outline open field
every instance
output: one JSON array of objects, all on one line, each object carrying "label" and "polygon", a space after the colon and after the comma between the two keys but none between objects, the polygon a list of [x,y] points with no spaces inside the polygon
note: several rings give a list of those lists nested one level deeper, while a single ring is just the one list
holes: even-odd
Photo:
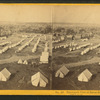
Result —
[{"label": "open field", "polygon": [[[0,55],[0,72],[3,68],[7,68],[11,74],[11,75],[10,79],[6,82],[4,82],[0,81],[0,89],[9,90],[7,89],[12,90],[10,89],[17,90],[39,90],[48,89],[46,90],[50,89],[50,82],[49,82],[48,82],[47,86],[43,88],[41,87],[36,87],[31,84],[31,76],[38,72],[40,72],[45,76],[47,77],[48,81],[49,81],[50,75],[49,76],[50,72],[49,73],[50,69],[50,63],[46,64],[39,64],[40,60],[40,57],[43,51],[44,51],[45,43],[48,42],[50,44],[51,41],[48,34],[48,37],[47,35],[45,36],[49,38],[46,41],[44,35],[31,33],[28,35],[28,33],[23,33],[21,34],[14,34],[10,36],[6,39],[2,41],[1,39],[0,43],[7,41],[12,42],[10,43],[9,43],[3,46],[0,46],[1,51],[4,47],[9,46],[13,44],[15,44],[23,39],[23,41],[18,45],[14,47],[9,48],[9,49],[1,54]],[[29,44],[30,45],[28,45],[20,51],[18,51],[19,48],[32,39],[32,37],[33,37],[36,36]],[[18,60],[20,59],[29,61],[28,62],[28,65],[20,64],[18,64]],[[36,52],[33,53],[32,50],[35,44],[39,38],[41,38],[37,46]],[[22,37],[22,35],[27,35],[29,36],[27,37]],[[49,51],[51,54],[51,49],[49,45]],[[33,62],[33,66],[32,64]]]},{"label": "open field", "polygon": [[[54,70],[53,79],[53,89],[56,90],[56,89],[59,90],[100,90],[100,77],[99,79],[100,75],[100,65],[97,63],[93,64],[85,65],[80,66],[82,65],[70,68],[67,68],[71,71],[67,74],[69,75],[64,76],[66,77],[62,79],[58,78],[54,78],[56,77],[54,75],[57,69],[57,65],[56,68],[55,72]],[[93,75],[91,80],[88,82],[82,82],[78,81],[78,76],[81,72],[85,70],[87,67]]]},{"label": "open field", "polygon": [[[81,52],[87,48],[90,48],[100,43],[100,36],[95,35],[94,37],[89,39],[86,41],[82,41],[81,39],[75,40],[67,40],[67,41],[65,40],[60,42],[54,43],[53,42],[53,46],[56,47],[62,45],[70,44],[72,41],[78,45],[76,46],[80,46],[87,43],[92,43],[92,45],[91,45],[74,50],[70,51],[69,50],[70,46],[66,47],[67,48],[61,47],[59,47],[55,49],[55,48],[53,50],[53,67],[54,65],[53,70],[53,89],[56,90],[56,89],[59,90],[99,90],[100,88],[100,78],[99,80],[100,74],[100,69],[99,71],[100,64],[99,66],[100,58],[100,47],[98,47],[94,49],[87,52],[86,54],[82,55],[81,56]],[[81,72],[85,70],[85,69],[89,69],[89,71],[93,74],[92,79],[88,82],[82,82],[78,81],[78,76]],[[70,71],[65,77],[61,79],[62,78],[56,78],[55,75],[56,71],[63,65],[65,65]]]},{"label": "open field", "polygon": [[0,66],[0,70],[4,69],[2,68],[7,68],[12,74],[10,79],[6,82],[4,82],[0,81],[0,89],[7,90],[36,90],[40,89],[38,90],[50,89],[50,84],[46,84],[48,85],[44,88],[40,87],[34,87],[31,83],[31,76],[35,74],[36,72],[41,71],[46,74],[45,75],[49,80],[49,73],[48,71],[49,65],[41,65],[41,67],[39,66],[35,67],[31,65],[20,65],[16,63],[8,63],[6,64],[1,64]]}]

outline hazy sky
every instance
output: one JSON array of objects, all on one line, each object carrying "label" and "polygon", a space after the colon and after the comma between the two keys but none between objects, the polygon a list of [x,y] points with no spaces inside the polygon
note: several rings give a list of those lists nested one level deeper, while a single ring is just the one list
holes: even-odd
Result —
[{"label": "hazy sky", "polygon": [[100,5],[96,6],[98,5],[77,5],[71,6],[73,5],[68,5],[66,6],[55,6],[54,9],[56,10],[53,10],[57,13],[54,13],[53,20],[56,22],[64,22],[79,23],[95,23],[100,24]]},{"label": "hazy sky", "polygon": [[17,22],[53,22],[51,21],[56,22],[62,22],[62,23],[64,22],[69,23],[67,22],[74,23],[95,23],[100,24],[100,5],[63,5],[65,6],[59,5],[0,5],[0,21],[4,21]]},{"label": "hazy sky", "polygon": [[51,11],[51,6],[44,6],[40,5],[42,6],[34,5],[0,5],[0,21],[4,21],[19,22],[51,22],[52,20],[51,13],[52,9]]}]

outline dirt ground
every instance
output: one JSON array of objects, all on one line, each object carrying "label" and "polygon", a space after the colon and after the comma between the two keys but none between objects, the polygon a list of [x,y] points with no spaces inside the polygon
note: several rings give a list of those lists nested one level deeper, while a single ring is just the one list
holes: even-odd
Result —
[{"label": "dirt ground", "polygon": [[[39,37],[39,36],[38,34],[36,38],[34,38],[34,39],[30,44],[30,45],[23,49],[21,52],[15,53],[16,50],[18,50],[18,48],[30,40],[34,34],[32,34],[32,36],[24,40],[21,44],[6,51],[5,53],[1,54],[0,55],[0,72],[3,68],[7,68],[11,73],[11,76],[9,80],[6,82],[1,82],[0,80],[0,89],[3,90],[49,90],[50,88],[50,63],[48,64],[39,64],[36,66],[30,64],[30,63],[35,62],[35,63],[39,63],[39,60],[42,52],[43,52],[46,40],[44,38],[44,36],[41,36],[41,39],[37,48],[37,51],[34,53],[32,53],[32,49],[34,46],[34,45]],[[38,87],[33,86],[31,83],[31,76],[35,74],[35,73],[39,72],[40,72],[47,77],[48,81],[49,81],[46,87],[43,88],[38,86]],[[9,37],[5,40],[3,41],[11,41],[11,43],[16,43],[22,39],[24,38],[20,36],[22,35],[16,34],[14,35],[10,37]],[[17,63],[19,59],[26,60],[27,60],[29,64],[27,65],[19,64]],[[4,46],[1,46],[1,50],[3,47]],[[49,39],[47,39],[47,40],[49,43]],[[8,45],[10,45],[9,43]]]},{"label": "dirt ground", "polygon": [[6,90],[46,90],[50,89],[50,83],[49,85],[50,81],[45,88],[40,87],[36,87],[31,84],[31,76],[38,72],[39,71],[45,75],[48,79],[49,81],[49,71],[48,73],[50,65],[40,65],[36,67],[35,67],[31,65],[25,65],[14,63],[7,63],[9,64],[4,64],[0,65],[0,72],[3,68],[7,68],[11,73],[11,76],[9,80],[6,82],[1,82],[0,80],[0,89],[3,90],[1,89]]},{"label": "dirt ground", "polygon": [[[100,78],[99,80],[100,74],[100,64],[99,66],[100,58],[100,54],[97,54],[98,51],[100,51],[100,47],[99,47],[95,49],[90,51],[84,55],[80,55],[81,51],[85,49],[86,48],[82,48],[78,50],[73,51],[69,51],[68,48],[61,48],[54,50],[53,51],[53,71],[54,69],[53,74],[53,90],[100,90]],[[78,76],[81,72],[85,70],[86,68],[90,70],[90,71],[93,75],[91,80],[88,82],[82,82],[78,81]],[[55,75],[56,71],[62,66],[60,65],[64,65],[71,71],[63,78],[56,78]],[[97,38],[93,38],[87,41],[87,43],[93,43],[94,45],[100,43],[99,35]],[[61,44],[63,44],[67,43],[64,41],[61,43],[62,42],[58,43],[55,43],[54,46]],[[77,40],[74,42],[81,44],[82,44],[82,41]]]},{"label": "dirt ground", "polygon": [[[54,76],[56,71],[57,70],[54,71],[53,78],[53,90],[100,90],[100,77],[99,79],[100,75],[100,65],[97,64],[99,63],[95,63],[95,64],[86,65],[77,67],[69,68],[67,68],[71,71],[64,77],[66,78],[60,79],[62,78],[57,78]],[[88,82],[82,82],[78,81],[78,76],[81,72],[85,70],[87,68],[93,75],[90,81]]]}]

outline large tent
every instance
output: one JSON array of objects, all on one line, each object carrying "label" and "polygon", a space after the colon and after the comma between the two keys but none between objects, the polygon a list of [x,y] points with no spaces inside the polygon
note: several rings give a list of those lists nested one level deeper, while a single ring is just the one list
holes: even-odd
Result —
[{"label": "large tent", "polygon": [[49,53],[47,52],[42,52],[42,55],[40,57],[40,62],[43,63],[48,63]]},{"label": "large tent", "polygon": [[0,73],[0,81],[6,81],[10,78],[11,74],[5,67]]},{"label": "large tent", "polygon": [[31,75],[31,79],[32,85],[37,87],[38,86],[42,87],[46,87],[47,82],[48,84],[48,79],[42,74],[39,72],[38,72],[32,76]]},{"label": "large tent", "polygon": [[91,79],[92,75],[92,73],[87,69],[86,69],[78,76],[78,80],[83,82],[87,82]]},{"label": "large tent", "polygon": [[55,78],[56,77],[64,78],[66,74],[67,75],[69,71],[65,66],[63,66],[58,70],[57,71],[55,74]]}]

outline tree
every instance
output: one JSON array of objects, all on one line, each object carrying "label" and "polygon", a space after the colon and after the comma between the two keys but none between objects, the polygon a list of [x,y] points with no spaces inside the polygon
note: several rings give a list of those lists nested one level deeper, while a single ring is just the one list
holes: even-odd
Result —
[{"label": "tree", "polygon": [[69,35],[75,35],[75,31],[73,29],[69,28],[68,30],[67,28],[66,34]]},{"label": "tree", "polygon": [[49,25],[45,27],[44,32],[45,34],[50,33],[52,33],[52,27]]}]

